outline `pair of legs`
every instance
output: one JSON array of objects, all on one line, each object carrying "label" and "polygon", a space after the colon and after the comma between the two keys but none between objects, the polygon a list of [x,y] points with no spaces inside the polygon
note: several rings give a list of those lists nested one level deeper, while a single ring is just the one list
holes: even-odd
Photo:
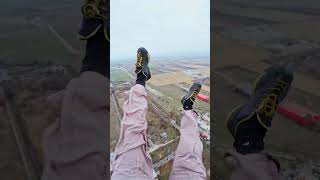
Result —
[{"label": "pair of legs", "polygon": [[[73,179],[82,180],[99,180],[108,178],[108,169],[109,163],[106,157],[109,151],[105,144],[109,137],[107,132],[109,114],[108,109],[108,89],[109,59],[109,43],[105,32],[108,26],[101,18],[98,19],[84,16],[80,32],[81,38],[87,40],[86,49],[86,54],[82,64],[80,76],[72,79],[64,90],[58,93],[49,96],[48,101],[57,107],[61,107],[60,115],[56,120],[45,132],[43,138],[44,168],[41,180],[69,180]],[[88,0],[84,6],[83,12],[85,15],[85,7],[91,6],[94,1]],[[99,6],[105,6],[105,4],[99,4]]]},{"label": "pair of legs", "polygon": [[[149,155],[147,145],[147,122],[145,118],[147,110],[147,92],[144,86],[147,79],[151,76],[145,59],[142,58],[139,63],[139,50],[138,52],[138,64],[141,63],[143,67],[137,70],[137,83],[129,91],[128,98],[124,103],[123,108],[124,116],[122,120],[119,140],[115,150],[115,160],[113,163],[113,169],[112,180],[132,179],[147,180],[154,180],[153,173],[152,161]],[[196,114],[192,109],[192,103],[188,107],[188,102],[185,101],[183,117],[181,121],[180,134],[181,132],[180,140],[176,151],[170,178],[171,180],[186,179],[194,180],[206,179],[206,172],[202,160],[202,154],[203,146],[198,133],[198,123],[196,118]]]}]

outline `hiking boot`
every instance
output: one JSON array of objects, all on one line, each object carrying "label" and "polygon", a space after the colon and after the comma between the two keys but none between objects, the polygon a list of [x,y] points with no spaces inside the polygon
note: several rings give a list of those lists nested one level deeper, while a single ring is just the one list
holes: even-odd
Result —
[{"label": "hiking boot", "polygon": [[150,61],[150,56],[148,52],[145,48],[142,47],[137,50],[137,57],[136,68],[135,73],[137,74],[142,73],[146,79],[145,79],[146,81],[150,79],[151,77],[151,73],[148,64]]},{"label": "hiking boot", "polygon": [[79,38],[82,40],[87,40],[96,34],[100,29],[104,27],[104,33],[105,37],[109,42],[109,32],[108,34],[109,28],[109,3],[111,2],[104,0],[86,0],[84,5],[82,7],[82,12],[83,16],[79,32]]},{"label": "hiking boot", "polygon": [[275,65],[265,70],[265,72],[259,76],[255,84],[253,94],[250,99],[249,102],[244,105],[236,107],[229,115],[227,119],[227,126],[233,137],[237,137],[237,133],[241,133],[243,132],[238,132],[241,128],[248,130],[248,128],[243,128],[245,126],[252,127],[252,133],[256,133],[254,128],[260,125],[265,129],[268,129],[271,125],[272,119],[277,109],[278,104],[285,98],[287,94],[291,84],[293,80],[293,75],[285,66]]},{"label": "hiking boot", "polygon": [[181,102],[183,106],[184,109],[187,110],[191,110],[194,102],[195,102],[196,97],[200,91],[201,89],[201,83],[197,82],[194,82],[190,88],[187,94],[186,95],[182,97]]},{"label": "hiking boot", "polygon": [[255,107],[258,117],[259,122],[265,127],[270,127],[271,125],[272,119],[277,109],[279,103],[283,101],[287,94],[293,80],[293,73],[286,68],[286,66],[275,65],[265,70],[266,71],[259,77],[258,77],[255,84],[251,107]]}]

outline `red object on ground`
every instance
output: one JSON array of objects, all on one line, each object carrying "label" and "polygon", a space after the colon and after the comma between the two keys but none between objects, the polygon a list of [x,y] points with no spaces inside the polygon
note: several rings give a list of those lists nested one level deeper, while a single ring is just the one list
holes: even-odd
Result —
[{"label": "red object on ground", "polygon": [[205,102],[210,102],[210,97],[202,94],[198,94],[197,97],[199,99]]},{"label": "red object on ground", "polygon": [[206,138],[210,137],[208,136],[210,135],[206,132],[202,131],[199,133],[201,137]]},{"label": "red object on ground", "polygon": [[293,120],[299,124],[303,125],[304,126],[315,126],[320,125],[320,114],[318,114],[305,107],[302,106],[294,103],[286,103],[279,106],[277,110],[280,114]]}]

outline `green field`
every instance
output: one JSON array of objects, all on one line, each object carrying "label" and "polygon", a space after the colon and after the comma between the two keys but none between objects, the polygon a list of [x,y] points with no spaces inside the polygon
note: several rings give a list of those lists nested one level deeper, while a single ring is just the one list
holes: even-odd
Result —
[{"label": "green field", "polygon": [[[49,32],[42,29],[26,32],[23,34],[18,33],[13,36],[10,36],[6,38],[1,38],[2,43],[0,45],[1,54],[0,57],[2,59],[12,59],[11,63],[15,63],[20,64],[32,62],[36,61],[40,62],[44,62],[53,61],[60,64],[70,64],[70,59],[72,59],[71,55],[67,52],[64,48]],[[23,39],[23,41],[20,40]]]},{"label": "green field", "polygon": [[119,136],[120,132],[120,124],[115,108],[113,101],[114,100],[111,100],[110,109],[110,141],[110,151],[114,151],[115,148],[118,141]]},{"label": "green field", "polygon": [[[0,25],[1,30],[0,35],[0,41],[2,42],[0,45],[0,62],[4,62],[12,64],[26,64],[36,62],[42,63],[51,62],[59,64],[78,65],[81,59],[81,56],[76,56],[67,51],[66,49],[49,30],[47,26],[48,23],[52,25],[56,30],[70,45],[76,49],[83,49],[84,43],[78,40],[76,35],[78,30],[81,16],[80,8],[81,4],[74,1],[66,0],[57,2],[53,1],[43,0],[32,1],[28,0],[23,2],[14,0],[14,1],[7,2],[6,6],[0,7],[1,12]],[[32,19],[39,18],[40,25],[38,26],[32,24]]]},{"label": "green field", "polygon": [[[186,93],[177,86],[173,85],[161,86],[154,86],[150,84],[147,85],[160,92],[165,96],[161,97],[159,102],[162,106],[166,107],[169,111],[174,111],[179,112],[180,109],[182,109],[181,101],[181,97],[185,95]],[[194,109],[198,111],[210,112],[210,104],[207,103],[199,100],[197,100],[194,105]]]},{"label": "green field", "polygon": [[129,75],[125,72],[120,70],[111,70],[110,77],[111,75],[111,81],[129,81],[131,79]]}]

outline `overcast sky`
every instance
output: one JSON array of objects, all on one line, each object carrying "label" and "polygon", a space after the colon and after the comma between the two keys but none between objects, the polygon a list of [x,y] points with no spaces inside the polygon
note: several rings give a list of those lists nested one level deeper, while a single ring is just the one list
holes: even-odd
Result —
[{"label": "overcast sky", "polygon": [[117,61],[122,59],[135,58],[137,49],[142,46],[146,48],[152,57],[167,56],[182,56],[186,55],[190,56],[195,55],[209,56],[210,50],[210,0],[111,0],[111,61]]}]

